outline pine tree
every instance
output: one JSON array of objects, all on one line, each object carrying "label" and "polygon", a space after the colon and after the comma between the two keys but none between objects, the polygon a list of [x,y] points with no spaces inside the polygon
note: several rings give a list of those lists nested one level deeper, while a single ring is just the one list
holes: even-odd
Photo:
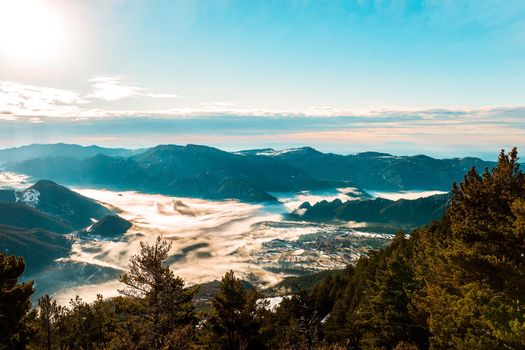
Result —
[{"label": "pine tree", "polygon": [[255,291],[246,291],[240,280],[236,278],[233,271],[228,271],[221,280],[218,293],[212,300],[213,310],[209,321],[217,347],[226,350],[234,350],[255,349],[260,346],[258,336],[260,324],[257,318],[257,304],[258,296]]},{"label": "pine tree", "polygon": [[25,349],[29,336],[28,321],[35,315],[30,312],[31,306],[30,298],[34,291],[32,282],[19,283],[18,281],[25,269],[25,265],[24,260],[20,257],[9,256],[0,252],[0,349],[12,350]]},{"label": "pine tree", "polygon": [[141,242],[141,250],[139,254],[132,257],[130,261],[130,271],[120,276],[120,281],[125,284],[125,288],[118,291],[122,294],[141,301],[142,311],[139,316],[145,321],[144,331],[147,335],[147,345],[154,349],[160,349],[164,341],[165,336],[172,333],[178,327],[194,323],[194,308],[192,300],[197,290],[193,288],[184,288],[184,282],[180,277],[175,277],[172,271],[164,265],[172,245],[159,237],[156,240],[155,244],[151,246],[146,243]]},{"label": "pine tree", "polygon": [[427,336],[426,332],[415,324],[410,311],[412,294],[416,288],[410,265],[410,261],[412,254],[412,241],[406,239],[403,232],[397,234],[391,244],[382,252],[380,262],[366,290],[366,294],[357,308],[353,317],[361,335],[360,344],[363,349],[393,348],[398,343],[404,341],[416,341],[425,345]]},{"label": "pine tree", "polygon": [[419,279],[425,284],[418,302],[420,308],[428,314],[428,326],[432,335],[430,340],[432,349],[516,349],[525,347],[525,314],[521,305],[525,304],[525,237],[523,227],[523,201],[525,197],[525,179],[517,164],[517,152],[515,148],[507,155],[502,150],[496,168],[491,171],[486,170],[481,176],[473,169],[468,173],[460,186],[454,185],[451,206],[439,224],[420,232],[420,240],[416,243],[421,266],[418,271]]},{"label": "pine tree", "polygon": [[38,311],[36,321],[37,321],[39,342],[44,349],[50,350],[56,348],[57,339],[56,338],[57,327],[63,314],[63,308],[59,305],[46,294],[38,300]]}]

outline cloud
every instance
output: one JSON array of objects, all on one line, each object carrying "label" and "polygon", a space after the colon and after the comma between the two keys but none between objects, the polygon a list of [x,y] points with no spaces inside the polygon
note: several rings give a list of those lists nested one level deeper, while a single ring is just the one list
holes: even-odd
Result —
[{"label": "cloud", "polygon": [[36,117],[43,121],[58,117],[74,120],[96,118],[108,118],[112,119],[125,118],[203,118],[224,116],[238,118],[255,117],[282,118],[286,119],[295,118],[311,119],[324,118],[320,124],[346,126],[351,125],[355,129],[388,123],[389,126],[402,125],[409,127],[425,125],[429,126],[462,125],[473,123],[518,125],[522,127],[525,114],[525,106],[490,106],[475,108],[431,108],[425,109],[388,107],[384,106],[346,109],[337,108],[330,106],[314,106],[301,110],[272,110],[249,105],[242,105],[227,101],[213,101],[204,103],[197,107],[191,106],[162,109],[115,109],[110,106],[102,108],[91,99],[101,99],[107,101],[116,101],[127,97],[138,96],[157,98],[173,98],[179,95],[154,92],[134,84],[124,84],[122,77],[99,76],[91,79],[93,92],[85,94],[70,90],[38,86],[0,80],[0,120],[21,120],[25,118]]},{"label": "cloud", "polygon": [[237,105],[236,103],[228,101],[214,101],[210,102],[204,103],[205,106],[222,107],[233,107]]},{"label": "cloud", "polygon": [[488,106],[476,108],[400,108],[385,106],[345,109],[328,106],[314,106],[300,110],[275,110],[225,101],[213,101],[190,106],[157,109],[148,107],[153,103],[144,104],[145,109],[115,109],[111,103],[102,106],[92,99],[114,101],[131,96],[166,98],[173,95],[153,92],[137,85],[126,85],[119,77],[97,77],[90,80],[94,89],[88,94],[70,90],[24,84],[0,80],[0,140],[7,142],[54,142],[96,139],[105,144],[134,146],[137,141],[142,146],[163,142],[179,143],[183,142],[212,144],[223,147],[247,148],[309,145],[332,151],[376,149],[381,151],[408,153],[412,151],[439,154],[446,154],[445,150],[478,150],[476,154],[491,154],[495,148],[515,146],[525,147],[525,106]]},{"label": "cloud", "polygon": [[150,89],[141,87],[136,84],[123,82],[123,77],[117,76],[99,76],[97,77],[93,77],[87,81],[93,84],[91,86],[93,90],[90,94],[86,95],[86,98],[91,98],[100,99],[108,101],[115,101],[130,97],[139,96],[155,98],[176,98],[180,96],[176,94],[158,93],[149,92]]},{"label": "cloud", "polygon": [[19,117],[24,116],[40,116],[57,117],[70,116],[82,111],[80,105],[87,103],[78,93],[68,90],[37,86],[5,81],[0,81],[0,108],[3,120],[11,116]]}]

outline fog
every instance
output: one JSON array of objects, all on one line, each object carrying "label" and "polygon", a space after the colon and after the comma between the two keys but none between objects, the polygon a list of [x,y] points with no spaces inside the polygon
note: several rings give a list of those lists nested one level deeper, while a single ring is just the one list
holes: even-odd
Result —
[{"label": "fog", "polygon": [[[126,234],[114,240],[110,240],[79,233],[71,237],[74,241],[70,255],[57,261],[55,265],[36,275],[28,277],[35,281],[36,297],[45,293],[50,294],[64,305],[77,294],[86,301],[92,301],[98,293],[106,297],[116,296],[122,286],[118,280],[118,275],[127,271],[130,258],[140,252],[140,242],[153,243],[159,234],[173,245],[167,262],[176,275],[181,276],[189,285],[218,280],[231,268],[240,277],[262,288],[272,286],[287,276],[307,273],[325,269],[341,268],[370,249],[381,247],[391,239],[391,235],[367,232],[367,223],[348,222],[344,223],[322,224],[288,220],[286,215],[296,209],[301,203],[308,201],[313,204],[321,200],[354,200],[358,194],[352,187],[326,191],[291,193],[273,193],[281,202],[274,204],[254,204],[242,203],[234,200],[218,201],[140,193],[131,191],[119,192],[101,189],[73,188],[76,192],[96,200],[115,211],[133,224]],[[0,186],[5,187],[23,188],[28,186],[27,177],[18,174],[0,173]],[[435,192],[410,192],[408,199],[429,195]],[[397,194],[373,192],[373,194],[392,198]],[[406,198],[407,194],[400,193],[400,198]]]},{"label": "fog", "polygon": [[448,192],[444,191],[411,191],[389,192],[366,190],[370,195],[374,197],[379,197],[391,200],[407,199],[411,200],[424,197],[427,197],[439,194],[444,194]]},{"label": "fog", "polygon": [[[356,227],[362,230],[363,223],[332,225],[324,225],[286,220],[285,214],[291,211],[304,201],[316,202],[323,199],[352,199],[345,194],[352,189],[342,189],[316,193],[280,194],[281,203],[268,205],[242,203],[234,200],[218,201],[147,194],[135,192],[119,192],[96,189],[74,188],[80,194],[94,199],[117,211],[119,215],[133,223],[132,227],[120,240],[86,239],[80,236],[73,246],[71,255],[59,262],[84,270],[86,265],[97,267],[92,274],[83,272],[76,281],[48,288],[60,303],[64,303],[77,294],[85,300],[93,300],[98,293],[107,297],[117,295],[117,289],[122,287],[118,281],[118,274],[127,270],[130,257],[140,252],[140,242],[153,243],[158,235],[171,242],[172,246],[168,262],[171,269],[189,284],[196,284],[220,279],[225,272],[231,269],[239,276],[261,287],[273,285],[292,273],[281,267],[283,256],[291,256],[307,270],[315,261],[319,252],[311,252],[289,245],[277,254],[265,252],[264,244],[275,240],[293,242],[301,236],[340,231],[354,232],[357,238],[368,233],[355,231]],[[343,267],[346,262],[336,262],[334,267]],[[95,283],[86,282],[82,276],[93,279]],[[49,278],[49,274],[44,274],[36,281]],[[103,273],[106,277],[94,276]],[[383,235],[382,240],[391,238]]]}]

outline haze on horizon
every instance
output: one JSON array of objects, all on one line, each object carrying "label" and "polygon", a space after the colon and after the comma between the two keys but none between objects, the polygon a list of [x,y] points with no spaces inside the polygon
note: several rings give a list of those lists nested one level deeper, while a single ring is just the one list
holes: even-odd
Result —
[{"label": "haze on horizon", "polygon": [[517,0],[443,1],[428,0],[270,1],[162,1],[126,0],[102,1],[0,0],[0,148],[36,143],[63,142],[118,147],[147,147],[162,143],[187,144],[204,144],[228,150],[269,147],[280,148],[311,146],[323,151],[346,153],[373,150],[399,154],[427,154],[440,157],[473,155],[492,160],[499,148],[525,147],[525,72],[523,68],[525,53],[525,3]]}]

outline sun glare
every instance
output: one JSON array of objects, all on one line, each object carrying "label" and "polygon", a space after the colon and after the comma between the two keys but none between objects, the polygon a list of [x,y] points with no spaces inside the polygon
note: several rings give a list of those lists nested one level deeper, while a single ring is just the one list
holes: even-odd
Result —
[{"label": "sun glare", "polygon": [[67,31],[65,20],[56,7],[44,0],[0,0],[0,54],[16,63],[43,63],[58,59],[63,54],[66,47]]}]

